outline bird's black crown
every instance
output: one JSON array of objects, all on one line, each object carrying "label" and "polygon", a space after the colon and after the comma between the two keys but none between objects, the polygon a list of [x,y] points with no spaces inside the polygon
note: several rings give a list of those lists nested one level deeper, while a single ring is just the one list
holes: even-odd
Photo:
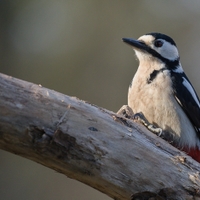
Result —
[{"label": "bird's black crown", "polygon": [[145,35],[152,35],[155,39],[155,40],[159,39],[163,39],[168,42],[175,46],[176,46],[176,44],[172,38],[164,34],[160,33],[152,32],[154,33],[148,33]]}]

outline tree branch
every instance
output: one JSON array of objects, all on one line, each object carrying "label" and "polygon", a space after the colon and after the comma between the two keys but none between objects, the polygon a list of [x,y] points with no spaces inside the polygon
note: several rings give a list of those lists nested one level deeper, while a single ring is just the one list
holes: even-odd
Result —
[{"label": "tree branch", "polygon": [[137,124],[114,113],[82,101],[74,97],[70,97],[34,84],[30,83],[1,74],[0,75],[0,148],[35,161],[59,172],[64,174],[69,177],[83,182],[115,199],[131,199],[131,194],[133,199],[149,198],[154,197],[158,199],[189,199],[199,196],[200,181],[199,176],[200,167],[198,163],[160,138],[154,135],[139,124]]}]

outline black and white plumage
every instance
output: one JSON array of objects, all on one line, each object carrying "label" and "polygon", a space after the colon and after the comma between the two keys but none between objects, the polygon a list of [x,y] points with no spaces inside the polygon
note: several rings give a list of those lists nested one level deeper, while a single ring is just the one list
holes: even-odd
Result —
[{"label": "black and white plumage", "polygon": [[137,71],[130,85],[128,95],[128,106],[136,113],[142,112],[149,122],[171,133],[179,148],[187,149],[189,154],[191,149],[200,149],[200,101],[192,85],[184,72],[180,62],[179,54],[175,42],[169,36],[159,33],[149,33],[142,36],[137,40],[128,38],[123,38],[124,42],[132,46],[140,63]]}]

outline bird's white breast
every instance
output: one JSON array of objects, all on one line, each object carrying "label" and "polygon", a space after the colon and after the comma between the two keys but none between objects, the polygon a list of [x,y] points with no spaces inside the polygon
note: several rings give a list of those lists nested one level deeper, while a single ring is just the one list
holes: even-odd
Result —
[{"label": "bird's white breast", "polygon": [[169,131],[174,135],[174,139],[178,141],[180,147],[187,145],[189,148],[198,145],[200,148],[200,144],[197,144],[198,140],[193,126],[173,95],[171,78],[168,70],[165,70],[157,74],[156,78],[152,82],[148,84],[147,82],[148,76],[152,73],[152,69],[156,68],[152,66],[140,66],[133,79],[132,84],[129,89],[128,96],[128,105],[132,108],[134,113],[142,112],[149,122],[154,124],[158,126],[164,130]]}]

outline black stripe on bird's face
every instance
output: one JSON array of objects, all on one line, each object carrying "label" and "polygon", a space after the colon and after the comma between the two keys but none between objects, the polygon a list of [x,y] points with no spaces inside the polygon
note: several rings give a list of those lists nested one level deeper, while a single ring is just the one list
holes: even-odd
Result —
[{"label": "black stripe on bird's face", "polygon": [[123,42],[127,43],[128,44],[133,47],[136,51],[140,51],[144,53],[149,53],[147,54],[153,55],[151,56],[160,60],[164,63],[165,63],[166,67],[171,70],[173,70],[177,69],[177,65],[178,67],[180,63],[179,60],[180,60],[179,57],[175,60],[170,60],[166,58],[165,58],[156,51],[142,41],[129,38],[122,38]]}]

